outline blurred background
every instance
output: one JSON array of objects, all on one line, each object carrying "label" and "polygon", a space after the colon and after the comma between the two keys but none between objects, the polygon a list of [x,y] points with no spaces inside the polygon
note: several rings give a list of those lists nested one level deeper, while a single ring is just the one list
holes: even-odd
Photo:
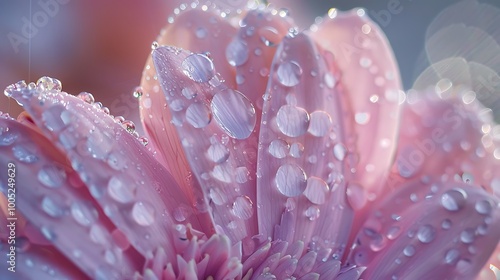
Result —
[{"label": "blurred background", "polygon": [[[74,94],[84,91],[90,92],[116,115],[137,121],[138,117],[132,91],[139,83],[143,66],[150,51],[151,44],[173,10],[183,1],[169,0],[132,1],[68,0],[0,0],[0,89],[20,80],[35,81],[42,76],[51,76],[61,80],[65,91]],[[500,0],[476,1],[439,0],[270,0],[277,7],[287,7],[302,29],[308,27],[316,17],[324,15],[332,6],[342,10],[364,7],[371,18],[384,30],[395,52],[406,89],[411,88],[420,73],[429,65],[443,58],[443,52],[447,51],[450,56],[462,54],[469,55],[474,46],[486,40],[488,44],[483,47],[487,54],[475,54],[474,58],[488,66],[477,73],[490,75],[484,87],[496,94],[500,88],[500,81],[498,77],[500,52],[496,52],[500,36],[497,30],[500,14]],[[472,30],[454,29],[439,35],[457,46],[450,49],[442,49],[439,45],[440,40],[432,40],[433,34],[439,33],[442,27],[452,23],[478,27]],[[2,95],[0,97],[0,110],[15,116],[21,111],[15,102]],[[243,0],[214,0],[236,5]],[[500,111],[496,97],[491,106]],[[468,36],[475,36],[473,41],[468,40]],[[429,63],[429,47],[432,55]]]}]

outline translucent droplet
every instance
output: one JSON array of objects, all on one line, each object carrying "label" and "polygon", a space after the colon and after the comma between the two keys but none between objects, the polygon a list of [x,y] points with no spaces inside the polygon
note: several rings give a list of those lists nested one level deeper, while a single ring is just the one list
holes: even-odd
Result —
[{"label": "translucent droplet", "polygon": [[232,213],[236,216],[240,218],[245,220],[251,218],[253,214],[253,203],[249,197],[245,196],[238,196],[232,206]]},{"label": "translucent droplet", "polygon": [[206,37],[208,32],[207,31],[205,28],[201,27],[200,27],[196,29],[195,33],[196,37],[202,39]]},{"label": "translucent droplet", "polygon": [[64,201],[62,197],[51,195],[46,195],[48,196],[44,196],[41,203],[41,207],[44,212],[50,216],[56,218],[63,216],[65,212],[65,208],[63,202]]},{"label": "translucent droplet", "polygon": [[478,213],[483,215],[487,215],[491,213],[493,207],[490,201],[486,200],[480,200],[475,203],[475,209]]},{"label": "translucent droplet", "polygon": [[301,143],[295,142],[297,143],[293,143],[290,147],[290,151],[289,153],[292,157],[296,158],[300,158],[302,155],[304,151],[304,147]]},{"label": "translucent droplet", "polygon": [[139,86],[135,88],[133,92],[133,96],[134,98],[138,98],[142,97],[143,93],[143,91],[142,87]]},{"label": "translucent droplet", "polygon": [[330,73],[329,72],[324,75],[324,81],[327,87],[330,88],[334,88],[336,84],[336,80],[334,76]]},{"label": "translucent droplet", "polygon": [[441,197],[441,203],[443,207],[449,211],[457,211],[461,209],[465,206],[467,197],[467,194],[461,189],[453,189],[444,193]]},{"label": "translucent droplet", "polygon": [[185,58],[181,65],[184,74],[192,80],[196,82],[202,83],[210,81],[215,75],[215,71],[213,63],[211,59],[207,56],[203,54],[192,54]]},{"label": "translucent droplet", "polygon": [[290,105],[282,105],[278,112],[276,119],[278,127],[283,134],[292,137],[297,137],[303,135],[307,130],[309,126],[310,119],[309,115],[306,110],[302,109],[302,108]]},{"label": "translucent droplet", "polygon": [[295,164],[285,164],[280,166],[276,174],[275,181],[277,187],[280,192],[284,195],[288,197],[294,197],[299,195],[303,193],[307,186],[307,180],[305,172],[302,168]]},{"label": "translucent droplet", "polygon": [[261,40],[266,46],[270,47],[275,45],[281,41],[281,37],[279,33],[275,28],[271,27],[265,27],[259,30],[259,35]]},{"label": "translucent droplet", "polygon": [[475,230],[471,228],[468,228],[461,232],[460,237],[460,239],[463,243],[468,244],[472,243],[474,241],[475,237]]},{"label": "translucent droplet", "polygon": [[136,202],[133,207],[132,210],[132,217],[134,221],[138,224],[142,226],[148,226],[152,225],[155,221],[155,212],[154,207],[150,204],[146,202]]},{"label": "translucent droplet", "polygon": [[231,137],[237,139],[244,139],[248,138],[254,129],[256,124],[256,114],[254,106],[241,92],[235,90],[227,89],[215,94],[211,102],[211,107],[214,118],[219,126]]},{"label": "translucent droplet", "polygon": [[59,187],[65,182],[66,178],[66,174],[63,169],[57,166],[53,165],[46,165],[40,169],[37,175],[38,180],[45,186],[51,188],[55,188]]},{"label": "translucent droplet", "polygon": [[76,201],[72,203],[70,208],[71,214],[75,221],[81,225],[87,227],[96,222],[97,218],[98,218],[98,214],[97,210],[93,207],[91,203],[86,201]]},{"label": "translucent droplet", "polygon": [[93,104],[95,102],[95,98],[94,97],[91,93],[87,92],[82,92],[77,95],[78,99],[79,98],[83,101],[89,104]]},{"label": "translucent droplet", "polygon": [[106,228],[99,224],[93,224],[90,229],[90,235],[89,233],[90,238],[94,243],[102,245],[109,246],[110,240],[111,242],[111,237],[109,233]]},{"label": "translucent droplet", "polygon": [[214,203],[217,205],[222,205],[226,203],[227,202],[227,198],[223,191],[217,188],[211,188],[209,192],[209,196],[213,203]]},{"label": "translucent droplet", "polygon": [[420,227],[417,233],[417,237],[420,242],[425,243],[429,243],[433,241],[435,239],[436,235],[436,230],[433,226],[429,225],[425,225]]},{"label": "translucent droplet", "polygon": [[442,229],[446,229],[444,230],[450,229],[452,224],[451,220],[447,219],[446,219],[442,221],[441,225]]},{"label": "translucent droplet", "polygon": [[355,120],[357,124],[363,125],[368,123],[370,119],[370,117],[369,113],[356,113],[355,116]]},{"label": "translucent droplet", "polygon": [[17,139],[18,135],[15,133],[10,132],[8,131],[4,131],[0,130],[0,146],[8,146],[13,144]]},{"label": "translucent droplet", "polygon": [[212,177],[222,182],[227,183],[231,183],[232,179],[232,170],[228,170],[227,166],[225,167],[221,165],[216,165],[213,169],[211,173]]},{"label": "translucent droplet", "polygon": [[177,112],[182,111],[184,109],[184,105],[182,100],[178,99],[176,99],[169,102],[169,107],[172,111]]},{"label": "translucent droplet", "polygon": [[38,161],[38,157],[31,151],[25,147],[21,145],[17,145],[12,148],[13,153],[15,158],[22,162],[27,163],[34,163]]},{"label": "translucent droplet", "polygon": [[386,235],[388,239],[392,240],[396,238],[400,234],[401,230],[400,227],[396,226],[391,226],[388,230]]},{"label": "translucent droplet", "polygon": [[321,137],[327,134],[330,130],[331,124],[332,126],[332,121],[330,115],[327,113],[323,111],[316,111],[310,114],[310,122],[308,130],[309,133],[317,137]]},{"label": "translucent droplet", "polygon": [[127,203],[133,201],[135,197],[135,193],[136,185],[132,182],[128,182],[121,179],[118,177],[114,176],[109,179],[108,185],[108,192],[111,197],[118,202],[123,203]]},{"label": "translucent droplet", "polygon": [[49,91],[53,90],[59,92],[62,90],[62,83],[57,79],[44,76],[39,79],[36,84],[37,88],[43,91]]},{"label": "translucent droplet", "polygon": [[287,87],[291,87],[295,86],[299,84],[302,73],[302,69],[297,62],[293,61],[287,61],[282,63],[278,66],[277,73],[277,77],[279,82],[283,85]]},{"label": "translucent droplet", "polygon": [[48,108],[42,112],[42,119],[45,125],[50,131],[54,131],[58,132],[67,126],[72,120],[72,114],[61,105],[53,105]]},{"label": "translucent droplet", "polygon": [[237,167],[235,171],[235,178],[236,182],[242,184],[247,182],[248,180],[249,172],[247,168],[248,167],[242,166],[241,167]]},{"label": "translucent droplet", "polygon": [[348,185],[346,192],[349,204],[354,210],[358,210],[364,207],[367,201],[367,199],[364,188],[358,184],[354,183],[352,183]]},{"label": "translucent droplet", "polygon": [[367,68],[371,66],[372,65],[372,61],[371,59],[366,57],[362,57],[360,60],[360,64],[363,68]]},{"label": "translucent droplet", "polygon": [[313,221],[320,217],[320,209],[316,206],[309,206],[305,211],[305,216],[311,221]]},{"label": "translucent droplet", "polygon": [[173,214],[174,218],[177,222],[182,222],[186,220],[189,214],[188,209],[184,207],[178,207],[174,210]]},{"label": "translucent droplet", "polygon": [[333,148],[333,153],[336,159],[340,161],[343,161],[345,158],[347,154],[347,149],[343,144],[339,143],[337,143]]},{"label": "translucent droplet", "polygon": [[127,120],[126,120],[122,122],[122,127],[126,129],[127,131],[127,132],[131,133],[135,132],[136,127],[133,121]]},{"label": "translucent droplet", "polygon": [[320,205],[324,203],[326,199],[326,196],[329,190],[328,186],[325,181],[320,178],[316,177],[309,177],[307,180],[307,186],[304,192],[304,195],[308,198],[310,202]]},{"label": "translucent droplet", "polygon": [[458,260],[460,256],[460,252],[456,249],[451,249],[447,251],[445,255],[445,263],[454,265]]},{"label": "translucent droplet", "polygon": [[207,155],[210,160],[214,162],[219,164],[224,162],[228,159],[230,154],[229,151],[226,146],[223,145],[219,143],[215,143],[210,146],[207,152]]},{"label": "translucent droplet", "polygon": [[45,238],[50,241],[54,241],[57,237],[55,233],[50,228],[46,226],[42,226],[40,229],[40,231]]},{"label": "translucent droplet", "polygon": [[226,51],[226,58],[231,66],[239,66],[245,63],[248,59],[249,55],[249,51],[248,47],[245,42],[237,38],[237,39],[234,40],[227,46]]},{"label": "translucent droplet", "polygon": [[268,148],[268,152],[274,157],[279,159],[284,158],[285,158],[288,153],[288,149],[290,148],[289,144],[285,141],[280,139],[276,139],[271,142]]},{"label": "translucent droplet", "polygon": [[195,95],[197,95],[195,91],[194,91],[190,88],[186,87],[181,90],[183,96],[187,99],[191,99],[195,97],[197,96]]},{"label": "translucent droplet", "polygon": [[405,256],[410,257],[414,255],[416,251],[415,247],[412,245],[408,245],[404,248],[403,252]]},{"label": "translucent droplet", "polygon": [[201,128],[205,127],[210,123],[212,116],[210,110],[204,104],[198,103],[193,103],[187,108],[186,113],[186,119],[189,124],[196,128]]}]

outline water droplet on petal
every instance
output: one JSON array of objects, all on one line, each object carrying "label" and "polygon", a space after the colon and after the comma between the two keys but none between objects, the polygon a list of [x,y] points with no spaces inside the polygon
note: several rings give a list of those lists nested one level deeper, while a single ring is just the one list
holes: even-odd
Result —
[{"label": "water droplet on petal", "polygon": [[70,208],[72,217],[74,218],[76,222],[83,226],[87,227],[94,223],[97,219],[98,218],[98,214],[97,210],[93,207],[91,203],[86,201],[76,201],[72,203]]},{"label": "water droplet on petal", "polygon": [[239,167],[237,167],[235,173],[235,178],[236,182],[242,184],[247,182],[248,180],[249,172],[247,167],[243,166]]},{"label": "water droplet on petal", "polygon": [[189,100],[193,98],[197,95],[195,91],[194,91],[190,88],[186,87],[181,90],[182,95],[187,99],[189,99]]},{"label": "water droplet on petal", "polygon": [[414,246],[412,245],[408,245],[404,248],[403,252],[405,256],[410,257],[414,255],[416,250]]},{"label": "water droplet on petal", "polygon": [[215,143],[210,146],[207,152],[207,155],[210,160],[214,162],[219,164],[225,162],[229,157],[229,151],[226,146],[223,145],[219,143]]},{"label": "water droplet on petal", "polygon": [[460,252],[456,249],[451,249],[447,251],[445,255],[445,263],[449,264],[453,264],[452,265],[456,263],[460,256]]},{"label": "water droplet on petal", "polygon": [[186,113],[186,119],[189,124],[196,128],[202,128],[206,126],[210,123],[212,116],[210,110],[204,104],[198,103],[193,103],[187,108]]},{"label": "water droplet on petal", "polygon": [[320,209],[316,206],[311,206],[307,208],[304,214],[310,221],[313,221],[320,217]]},{"label": "water droplet on petal", "polygon": [[493,207],[490,201],[486,200],[480,200],[475,203],[475,209],[478,213],[483,215],[487,215],[491,213]]},{"label": "water droplet on petal", "polygon": [[253,203],[249,197],[245,196],[238,196],[232,206],[232,213],[236,216],[240,218],[245,220],[251,218],[253,214]]},{"label": "water droplet on petal", "polygon": [[450,229],[452,224],[451,220],[447,219],[446,219],[442,221],[441,225],[442,229],[446,229],[444,230]]},{"label": "water droplet on petal", "polygon": [[66,174],[63,169],[59,168],[58,166],[52,165],[46,165],[40,169],[37,175],[38,180],[45,186],[51,188],[61,187],[62,183],[66,181]]},{"label": "water droplet on petal", "polygon": [[290,148],[289,144],[285,141],[280,139],[276,139],[271,142],[268,148],[268,152],[274,157],[279,159],[284,158],[285,158],[288,153],[289,148]]},{"label": "water droplet on petal", "polygon": [[210,189],[209,196],[213,203],[214,203],[217,205],[222,205],[226,203],[227,202],[227,198],[223,191],[217,188]]},{"label": "water droplet on petal", "polygon": [[153,224],[155,220],[155,211],[153,206],[148,203],[144,202],[136,202],[133,207],[131,212],[133,220],[138,224],[142,226],[149,226]]},{"label": "water droplet on petal", "polygon": [[134,200],[135,194],[136,185],[132,182],[127,182],[115,176],[112,176],[108,183],[108,192],[111,197],[118,202],[122,203],[126,203],[130,202]]},{"label": "water droplet on petal", "polygon": [[202,39],[206,37],[208,32],[207,31],[205,28],[201,27],[200,27],[196,29],[195,34],[197,38]]},{"label": "water droplet on petal", "polygon": [[64,108],[64,106],[60,105],[55,105],[48,108],[42,112],[42,119],[46,127],[51,131],[59,131],[66,127],[72,120],[72,113]]},{"label": "water droplet on petal", "polygon": [[300,143],[293,143],[290,147],[290,152],[289,152],[292,157],[296,158],[300,158],[302,155],[304,151],[304,146]]},{"label": "water droplet on petal", "polygon": [[337,160],[342,161],[344,160],[347,154],[347,148],[343,145],[344,144],[338,143],[334,146],[333,151],[334,155]]},{"label": "water droplet on petal", "polygon": [[239,66],[245,63],[248,59],[249,55],[249,51],[248,47],[245,42],[239,39],[235,39],[227,46],[226,51],[226,58],[231,66]]},{"label": "water droplet on petal", "polygon": [[38,157],[31,151],[27,148],[23,146],[19,145],[12,147],[12,150],[15,158],[22,162],[27,163],[34,163],[38,161]]},{"label": "water droplet on petal", "polygon": [[363,187],[357,184],[349,184],[346,191],[347,196],[349,204],[354,210],[358,210],[364,207],[367,201],[367,199],[364,188]]},{"label": "water droplet on petal", "polygon": [[95,98],[94,97],[91,93],[87,92],[82,92],[77,95],[78,99],[79,98],[83,101],[89,104],[93,104],[95,102]]},{"label": "water droplet on petal", "polygon": [[316,177],[309,177],[307,180],[307,186],[304,192],[304,194],[309,200],[311,202],[315,204],[319,204],[319,205],[324,203],[326,199],[326,196],[329,190],[328,186],[325,181],[320,178]]},{"label": "water droplet on petal", "polygon": [[429,243],[433,241],[435,239],[436,235],[436,230],[433,226],[429,225],[425,225],[420,227],[417,233],[417,237],[420,242],[425,243]]},{"label": "water droplet on petal", "polygon": [[369,113],[356,113],[355,116],[355,120],[357,124],[363,125],[368,123],[370,119],[370,117]]},{"label": "water droplet on petal", "polygon": [[46,226],[42,226],[40,230],[40,231],[45,238],[50,241],[54,241],[57,237],[55,233],[49,228]]},{"label": "water droplet on petal", "polygon": [[310,119],[309,115],[306,110],[302,108],[290,105],[282,105],[278,111],[276,119],[278,127],[283,134],[292,137],[297,137],[303,135],[307,130],[309,126]]},{"label": "water droplet on petal", "polygon": [[327,87],[330,88],[334,88],[336,84],[336,80],[334,76],[330,73],[326,73],[324,76],[324,81]]},{"label": "water droplet on petal", "polygon": [[288,197],[294,197],[299,195],[303,193],[307,186],[307,180],[305,172],[302,168],[295,164],[285,164],[280,166],[276,174],[275,181],[277,187],[280,192],[284,195]]},{"label": "water droplet on petal", "polygon": [[215,71],[213,63],[211,59],[207,56],[203,54],[192,54],[185,58],[181,65],[184,74],[192,80],[196,82],[202,83],[210,81],[215,75]]},{"label": "water droplet on petal", "polygon": [[62,90],[62,83],[57,79],[45,76],[38,79],[38,80],[36,84],[37,88],[43,91],[52,90],[59,92]]},{"label": "water droplet on petal", "polygon": [[295,86],[299,84],[302,73],[302,69],[297,62],[293,61],[286,61],[279,65],[278,69],[277,70],[277,77],[279,82],[283,85],[287,87],[291,87]]},{"label": "water droplet on petal", "polygon": [[211,107],[214,118],[219,126],[231,137],[237,139],[244,139],[248,138],[254,129],[256,124],[256,117],[254,105],[240,92],[235,90],[227,89],[215,94],[211,102]]},{"label": "water droplet on petal", "polygon": [[310,122],[308,130],[309,133],[317,137],[321,137],[325,135],[329,132],[332,122],[331,118],[329,114],[323,111],[316,111],[310,114]]},{"label": "water droplet on petal", "polygon": [[65,207],[63,203],[64,199],[63,198],[59,196],[55,196],[55,194],[51,195],[48,195],[43,197],[41,204],[41,207],[44,212],[50,216],[55,218],[63,216],[65,211]]},{"label": "water droplet on petal", "polygon": [[7,131],[2,131],[0,128],[0,146],[8,146],[13,144],[16,140],[18,136],[16,133],[11,132]]},{"label": "water droplet on petal", "polygon": [[467,195],[463,190],[459,189],[453,189],[444,193],[441,197],[441,203],[443,207],[449,211],[457,211],[461,209],[465,206],[467,197]]}]

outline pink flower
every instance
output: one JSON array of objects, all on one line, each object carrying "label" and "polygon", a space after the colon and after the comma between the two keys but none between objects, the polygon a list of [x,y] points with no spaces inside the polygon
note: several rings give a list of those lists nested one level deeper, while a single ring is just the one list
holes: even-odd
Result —
[{"label": "pink flower", "polygon": [[[286,13],[260,7],[242,13],[240,18],[225,18],[212,7],[192,5],[174,17],[155,43],[137,94],[144,127],[149,139],[138,137],[133,123],[113,116],[86,92],[75,97],[62,92],[59,80],[43,77],[36,84],[20,82],[8,87],[5,92],[27,110],[16,121],[5,114],[0,119],[0,165],[15,171],[0,173],[1,190],[8,195],[15,188],[17,230],[16,275],[8,270],[11,264],[2,260],[1,277],[19,277],[28,279],[79,278],[117,279],[449,279],[495,278],[492,272],[500,263],[496,249],[500,236],[500,171],[499,128],[469,90],[443,81],[421,93],[402,91],[397,67],[384,34],[359,10],[344,13],[334,10],[309,30],[300,33]],[[2,253],[10,254],[9,231],[2,230]],[[10,212],[4,211],[3,221],[9,223]]]}]

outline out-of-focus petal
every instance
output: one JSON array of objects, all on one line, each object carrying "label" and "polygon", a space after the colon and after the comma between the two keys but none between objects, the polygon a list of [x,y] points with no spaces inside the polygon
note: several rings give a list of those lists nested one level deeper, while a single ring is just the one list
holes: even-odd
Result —
[{"label": "out-of-focus petal", "polygon": [[5,259],[0,262],[0,275],[1,279],[9,280],[12,279],[35,280],[52,280],[75,279],[90,279],[83,274],[77,267],[54,248],[47,246],[33,246],[15,251],[15,264],[14,268],[15,272],[8,270],[10,266],[8,261],[10,252],[8,244],[3,243],[0,252],[1,256]]},{"label": "out-of-focus petal", "polygon": [[215,71],[213,63],[208,57],[202,54],[193,54],[181,49],[170,47],[159,47],[153,53],[153,59],[158,73],[158,77],[172,114],[172,120],[175,125],[193,172],[201,186],[212,209],[216,225],[221,232],[229,236],[232,242],[237,242],[248,236],[257,235],[257,220],[255,196],[255,180],[250,172],[255,161],[255,152],[246,149],[248,139],[256,125],[255,107],[243,94],[220,83]]},{"label": "out-of-focus petal", "polygon": [[[306,34],[299,34],[294,37],[288,37],[283,40],[275,56],[272,67],[264,105],[259,142],[258,177],[259,230],[265,237],[292,242],[297,240],[310,241],[309,248],[315,251],[328,248],[331,252],[324,252],[327,258],[332,252],[337,259],[344,251],[352,223],[353,209],[346,199],[346,185],[343,178],[346,152],[344,128],[344,113],[335,81],[338,77],[331,53],[323,51]],[[326,257],[322,254],[319,259]]]},{"label": "out-of-focus petal", "polygon": [[495,248],[492,244],[497,244],[500,238],[500,211],[498,200],[480,188],[463,183],[443,183],[431,181],[405,184],[396,192],[384,199],[365,222],[358,234],[349,261],[359,265],[364,265],[368,267],[361,277],[369,279],[472,279],[480,270]]},{"label": "out-of-focus petal", "polygon": [[[158,153],[156,157],[171,173],[177,182],[192,200],[201,199],[202,196],[198,184],[191,173],[188,161],[183,151],[181,141],[173,123],[170,111],[159,83],[151,55],[146,63],[141,82],[142,96],[139,100],[141,118],[150,142]],[[211,8],[205,11],[200,7],[194,8],[188,7],[186,11],[181,12],[178,16],[172,19],[173,23],[169,24],[162,31],[157,39],[158,45],[171,45],[202,53],[209,52],[217,67],[219,73],[226,79],[225,84],[232,88],[235,88],[234,68],[229,65],[225,55],[225,48],[236,33],[236,29]]]},{"label": "out-of-focus petal", "polygon": [[[38,231],[61,252],[90,277],[106,276],[110,279],[118,279],[131,274],[140,267],[142,261],[134,259],[137,253],[132,250],[123,250],[112,239],[111,234],[115,227],[98,207],[82,184],[62,153],[46,138],[39,131],[12,120],[0,118],[0,130],[7,131],[8,135],[0,135],[13,139],[9,145],[0,145],[0,165],[9,168],[9,172],[0,174],[1,182],[7,182],[2,187],[2,191],[7,195],[11,193],[8,189],[15,189],[15,210],[10,209],[8,213],[19,211],[37,228],[30,229]],[[29,246],[30,241],[25,238],[25,246]],[[20,237],[16,246],[22,246]],[[9,219],[7,224],[16,222]]]},{"label": "out-of-focus petal", "polygon": [[334,54],[341,73],[340,81],[342,88],[341,92],[349,98],[354,115],[356,138],[356,150],[349,152],[352,163],[351,172],[355,172],[353,180],[366,191],[364,197],[372,199],[383,191],[383,182],[392,163],[399,122],[399,98],[402,88],[398,68],[390,46],[385,36],[378,26],[365,15],[365,11],[361,9],[344,12],[331,10],[329,14],[319,25],[313,26],[310,34],[320,45]]},{"label": "out-of-focus petal", "polygon": [[143,255],[153,251],[158,247],[163,247],[173,258],[171,226],[176,221],[190,223],[199,228],[210,228],[211,220],[203,205],[198,209],[185,196],[169,173],[158,163],[144,146],[111,117],[98,108],[66,93],[51,88],[51,84],[40,83],[36,87],[33,83],[27,86],[20,84],[9,86],[6,92],[18,101],[33,118],[40,130],[64,152],[73,168],[112,222],[126,235],[132,245]]}]

